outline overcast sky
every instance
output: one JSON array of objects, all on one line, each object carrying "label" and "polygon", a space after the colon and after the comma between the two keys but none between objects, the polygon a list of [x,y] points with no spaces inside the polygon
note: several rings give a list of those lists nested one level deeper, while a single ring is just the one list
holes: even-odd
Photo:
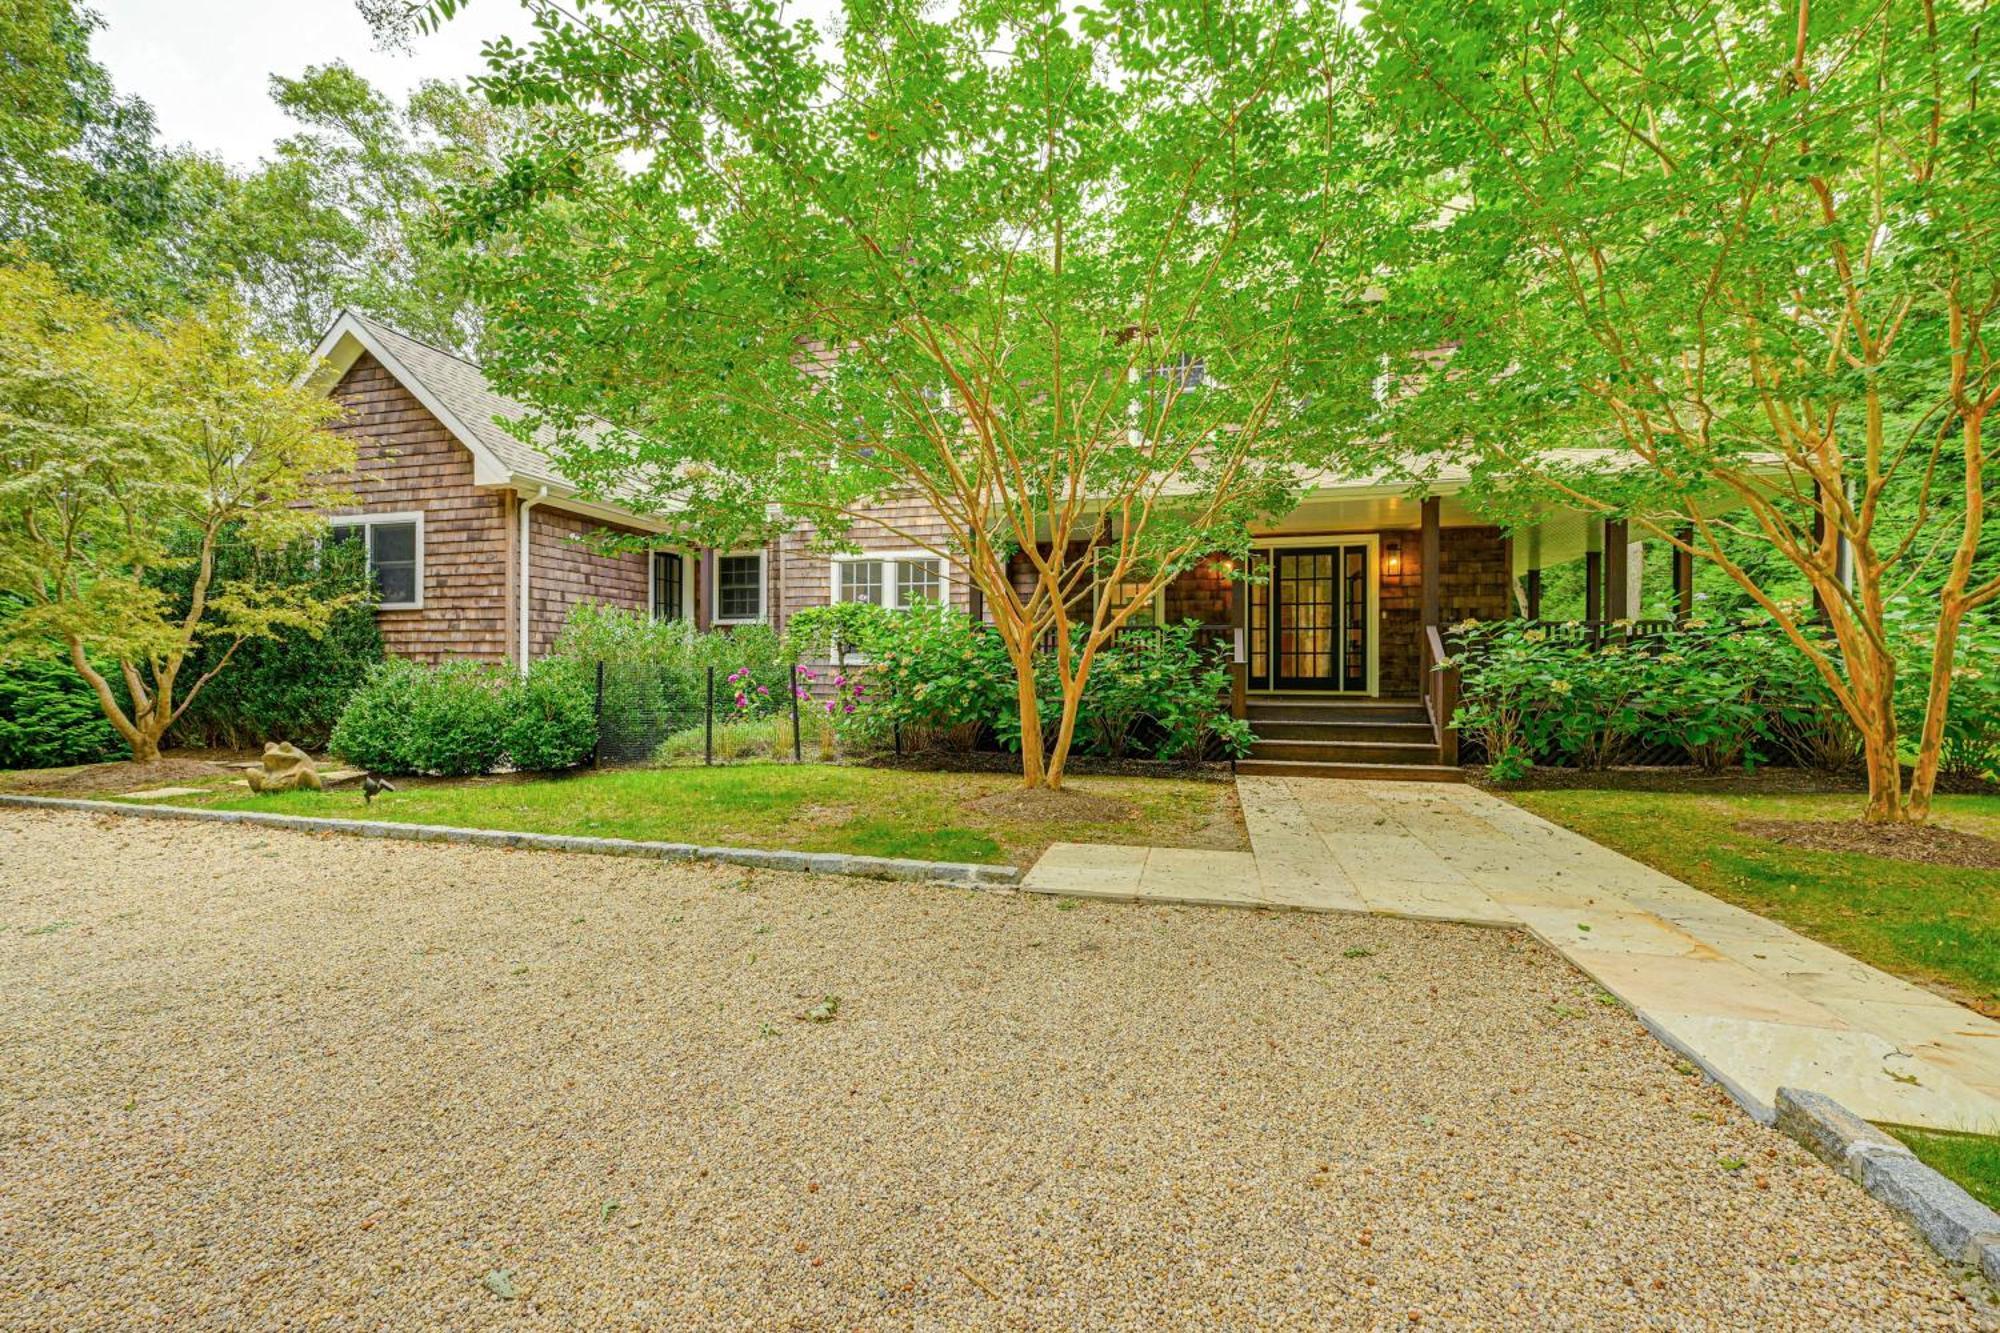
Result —
[{"label": "overcast sky", "polygon": [[414,38],[410,53],[376,50],[371,32],[349,0],[86,0],[105,20],[93,41],[93,53],[108,69],[119,93],[140,95],[154,106],[163,136],[170,143],[190,143],[242,167],[267,154],[275,141],[297,128],[270,101],[267,82],[272,73],[295,75],[307,66],[341,59],[397,99],[424,78],[461,78],[484,71],[479,55],[481,42],[504,32],[524,39],[532,29],[517,0],[476,0],[434,36]]},{"label": "overcast sky", "polygon": [[[377,50],[369,27],[350,0],[84,0],[105,20],[93,41],[93,53],[107,67],[120,94],[141,96],[155,108],[161,133],[169,144],[189,143],[239,166],[250,166],[297,127],[274,106],[267,91],[270,74],[296,75],[309,65],[343,61],[398,101],[424,78],[461,79],[484,72],[481,43],[504,33],[525,42],[534,30],[519,0],[473,0],[436,35],[414,37],[409,52]],[[789,17],[811,16],[827,28],[839,0],[793,0],[784,7]]]}]

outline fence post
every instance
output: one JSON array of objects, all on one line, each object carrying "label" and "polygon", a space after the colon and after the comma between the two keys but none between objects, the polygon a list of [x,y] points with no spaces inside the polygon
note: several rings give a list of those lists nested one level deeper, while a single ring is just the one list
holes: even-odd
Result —
[{"label": "fence post", "polygon": [[799,665],[795,660],[790,667],[791,703],[791,715],[794,743],[794,763],[802,763],[802,748],[800,706]]},{"label": "fence post", "polygon": [[603,740],[604,693],[605,683],[605,662],[600,658],[596,664],[594,714],[595,734],[592,763],[593,768],[601,767]]},{"label": "fence post", "polygon": [[705,752],[704,765],[713,765],[715,666],[711,665],[706,670],[706,700],[704,714]]}]

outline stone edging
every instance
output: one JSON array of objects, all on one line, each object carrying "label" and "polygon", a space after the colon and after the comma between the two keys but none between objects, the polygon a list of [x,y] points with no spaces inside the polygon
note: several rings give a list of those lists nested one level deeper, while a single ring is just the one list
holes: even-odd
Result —
[{"label": "stone edging", "polygon": [[361,820],[337,819],[138,803],[0,794],[0,807],[64,810],[131,817],[210,822],[419,842],[439,842],[472,846],[711,862],[766,869],[978,887],[1011,887],[1019,883],[1022,873],[1016,866],[938,862],[829,853],[809,853],[608,838],[586,837]]},{"label": "stone edging", "polygon": [[1932,1248],[1949,1261],[1976,1266],[1988,1281],[2000,1287],[2000,1214],[1971,1197],[1965,1190],[1919,1160],[1905,1144],[1853,1114],[1825,1094],[1782,1087],[1776,1093],[1776,1127],[1856,1181],[1865,1190],[1911,1224]]}]

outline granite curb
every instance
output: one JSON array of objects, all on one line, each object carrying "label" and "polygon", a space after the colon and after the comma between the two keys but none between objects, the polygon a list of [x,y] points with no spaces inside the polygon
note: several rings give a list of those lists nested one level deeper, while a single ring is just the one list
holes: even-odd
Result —
[{"label": "granite curb", "polygon": [[1016,886],[1023,874],[1016,866],[941,862],[832,853],[816,853],[426,825],[367,820],[352,820],[111,801],[0,794],[0,807],[64,810],[129,817],[235,824],[295,831],[508,849],[552,851],[671,860],[703,861],[764,869],[987,888]]},{"label": "granite curb", "polygon": [[1812,1091],[1782,1087],[1776,1093],[1775,1126],[1857,1182],[1862,1188],[1913,1226],[1923,1239],[1947,1260],[1977,1267],[1988,1282],[2000,1285],[2000,1214],[1974,1199],[1964,1189],[1918,1159],[1905,1144],[1845,1109],[1831,1097]]}]

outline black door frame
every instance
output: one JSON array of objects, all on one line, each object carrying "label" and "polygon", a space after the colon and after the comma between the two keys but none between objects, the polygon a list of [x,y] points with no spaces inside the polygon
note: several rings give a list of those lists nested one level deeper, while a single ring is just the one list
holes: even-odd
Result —
[{"label": "black door frame", "polygon": [[[1251,688],[1280,692],[1334,693],[1363,696],[1371,694],[1376,643],[1381,628],[1375,581],[1379,534],[1331,534],[1322,542],[1277,545],[1255,548],[1266,572],[1264,642],[1266,671],[1262,684],[1252,680]],[[1280,568],[1285,556],[1332,556],[1332,570],[1327,587],[1333,610],[1330,674],[1321,678],[1280,675],[1280,643],[1282,607]],[[1358,648],[1360,684],[1346,685],[1347,643],[1350,616],[1348,555],[1360,552],[1361,639]]]}]

